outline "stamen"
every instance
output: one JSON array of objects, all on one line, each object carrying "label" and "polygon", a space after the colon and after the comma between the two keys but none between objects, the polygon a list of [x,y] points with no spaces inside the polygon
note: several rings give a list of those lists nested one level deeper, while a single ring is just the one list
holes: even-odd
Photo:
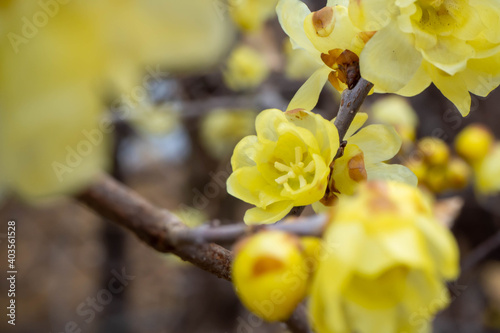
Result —
[{"label": "stamen", "polygon": [[301,188],[305,187],[307,184],[307,183],[303,175],[299,175],[299,179],[300,187]]},{"label": "stamen", "polygon": [[280,184],[281,185],[285,184],[288,180],[288,174],[286,175],[284,175],[275,179],[276,183]]},{"label": "stamen", "polygon": [[295,164],[299,164],[297,163],[301,162],[302,158],[302,150],[300,146],[296,146],[298,147],[295,147]]},{"label": "stamen", "polygon": [[292,171],[292,168],[283,164],[279,162],[275,162],[274,165],[275,168],[279,171],[284,172],[288,172]]}]

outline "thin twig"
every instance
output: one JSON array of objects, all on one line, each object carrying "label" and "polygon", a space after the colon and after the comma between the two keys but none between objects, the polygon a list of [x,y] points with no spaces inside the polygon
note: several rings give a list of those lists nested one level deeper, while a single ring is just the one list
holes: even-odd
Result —
[{"label": "thin twig", "polygon": [[462,272],[468,271],[475,266],[489,255],[493,250],[500,248],[500,231],[499,231],[478,246],[462,261],[461,268]]},{"label": "thin twig", "polygon": [[353,89],[351,90],[346,89],[342,94],[339,111],[336,118],[334,123],[338,130],[340,142],[342,142],[348,129],[359,109],[368,95],[373,86],[373,84],[366,80],[361,78]]},{"label": "thin twig", "polygon": [[296,218],[294,219],[287,219],[285,223],[278,223],[267,225],[263,225],[249,226],[242,223],[233,224],[215,227],[211,227],[208,225],[192,229],[185,229],[176,233],[173,237],[174,244],[183,244],[204,243],[211,242],[224,244],[233,243],[239,238],[250,235],[263,230],[277,230],[282,231],[300,236],[308,236],[319,237],[322,235],[327,222],[326,215],[315,215],[313,216]]}]

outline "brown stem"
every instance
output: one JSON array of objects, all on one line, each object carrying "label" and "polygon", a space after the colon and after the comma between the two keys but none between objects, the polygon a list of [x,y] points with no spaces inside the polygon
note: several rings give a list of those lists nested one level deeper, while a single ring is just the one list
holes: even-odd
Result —
[{"label": "brown stem", "polygon": [[[231,272],[232,252],[216,244],[194,242],[190,243],[174,241],[181,235],[189,229],[174,215],[166,210],[157,208],[133,191],[115,181],[110,177],[105,175],[78,196],[79,200],[101,215],[131,231],[147,244],[158,251],[172,253],[184,260],[192,263],[196,266],[226,280],[231,281]],[[289,330],[293,333],[310,333],[307,322],[302,309],[297,308],[289,320]]]},{"label": "brown stem", "polygon": [[353,89],[351,90],[346,89],[342,94],[339,111],[336,118],[334,123],[338,130],[340,142],[342,142],[348,129],[359,109],[368,95],[370,91],[373,87],[373,84],[366,80],[361,78]]}]

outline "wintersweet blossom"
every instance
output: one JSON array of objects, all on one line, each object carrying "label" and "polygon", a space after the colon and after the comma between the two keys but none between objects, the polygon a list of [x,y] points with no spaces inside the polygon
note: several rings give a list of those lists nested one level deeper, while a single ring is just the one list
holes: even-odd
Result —
[{"label": "wintersweet blossom", "polygon": [[256,119],[256,135],[247,136],[236,145],[231,161],[233,172],[227,180],[227,189],[230,194],[257,207],[247,210],[243,220],[248,224],[262,224],[275,222],[281,219],[295,206],[309,205],[319,200],[324,196],[330,172],[329,166],[338,150],[339,144],[339,138],[337,128],[331,122],[314,113],[300,109],[285,112],[275,109],[269,109],[261,112]]},{"label": "wintersweet blossom", "polygon": [[332,174],[329,180],[328,188],[325,196],[320,203],[315,204],[314,207],[317,211],[324,210],[322,205],[331,206],[339,195],[353,195],[360,183],[372,180],[391,180],[406,183],[415,187],[418,181],[416,177],[407,167],[397,164],[388,164],[384,162],[394,157],[399,151],[401,147],[402,141],[400,137],[393,127],[388,125],[374,124],[362,128],[369,116],[364,113],[358,113],[349,128],[346,135],[347,144],[343,151],[343,155],[332,163]]},{"label": "wintersweet blossom", "polygon": [[456,278],[459,270],[457,245],[451,233],[437,222],[432,213],[430,201],[417,188],[396,182],[370,182],[361,186],[355,196],[342,196],[332,213],[331,221],[324,235],[325,248],[335,246],[335,251],[325,252],[316,272],[312,285],[309,309],[315,331],[319,333],[428,332],[433,315],[449,303],[449,295],[444,281]]},{"label": "wintersweet blossom", "polygon": [[253,89],[260,85],[267,77],[269,73],[269,69],[265,59],[260,53],[248,46],[243,45],[234,49],[230,55],[227,62],[226,68],[223,73],[223,78],[226,85],[231,89],[235,91],[240,91]]},{"label": "wintersweet blossom", "polygon": [[320,92],[327,80],[340,92],[356,83],[359,76],[357,69],[360,54],[365,44],[372,36],[374,32],[365,32],[355,27],[350,19],[346,1],[328,1],[327,6],[316,12],[311,13],[307,6],[301,0],[280,0],[276,8],[281,26],[290,39],[295,49],[305,49],[321,66],[311,76],[298,91],[290,103],[288,109],[302,108],[311,109],[316,105]]},{"label": "wintersweet blossom", "polygon": [[274,15],[276,4],[279,0],[229,0],[228,3],[231,16],[240,29],[246,32],[255,32],[262,28],[265,22]]},{"label": "wintersweet blossom", "polygon": [[486,96],[500,84],[500,3],[495,0],[411,0],[407,1],[385,0],[375,1],[365,0],[349,1],[349,16],[358,29],[378,31],[367,43],[360,57],[361,76],[375,84],[375,92],[389,92],[407,96],[412,96],[420,93],[432,82],[458,109],[464,116],[470,112],[471,98],[469,92],[481,96]]},{"label": "wintersweet blossom", "polygon": [[109,141],[107,137],[112,130],[109,120],[104,119],[105,101],[121,96],[125,99],[145,99],[150,81],[159,80],[170,70],[198,70],[215,64],[231,42],[232,31],[227,20],[222,20],[214,5],[214,1],[196,0],[187,2],[174,0],[118,1],[52,1],[50,5],[37,2],[15,1],[3,2],[0,12],[0,59],[0,175],[0,185],[28,199],[52,196],[77,191],[108,165]]}]

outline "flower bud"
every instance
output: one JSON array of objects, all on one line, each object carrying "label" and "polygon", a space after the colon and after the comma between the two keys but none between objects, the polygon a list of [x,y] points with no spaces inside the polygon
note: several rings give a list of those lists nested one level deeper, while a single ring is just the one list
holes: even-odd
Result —
[{"label": "flower bud", "polygon": [[468,126],[459,133],[455,140],[455,148],[458,154],[467,160],[472,162],[474,161],[478,161],[484,158],[492,148],[494,141],[494,137],[488,129],[482,125],[473,124]]},{"label": "flower bud", "polygon": [[292,313],[306,293],[309,270],[300,241],[294,236],[280,231],[264,231],[242,241],[237,245],[232,270],[233,281],[237,294],[247,309],[268,321],[275,321],[287,319]]},{"label": "flower bud", "polygon": [[447,183],[450,188],[455,189],[461,189],[465,188],[468,184],[471,173],[471,169],[466,162],[459,158],[453,158],[449,163],[447,167],[446,173]]},{"label": "flower bud", "polygon": [[423,155],[426,162],[430,165],[445,165],[448,161],[450,153],[448,146],[444,141],[438,138],[432,137],[427,137],[422,139],[418,142],[417,147]]}]

